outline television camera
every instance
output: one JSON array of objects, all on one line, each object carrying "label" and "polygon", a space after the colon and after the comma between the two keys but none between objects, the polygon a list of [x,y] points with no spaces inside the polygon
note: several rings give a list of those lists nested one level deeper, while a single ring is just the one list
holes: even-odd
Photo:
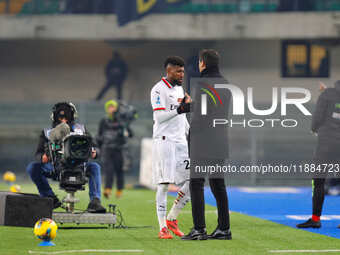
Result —
[{"label": "television camera", "polygon": [[67,192],[67,196],[62,200],[66,205],[66,212],[74,212],[74,204],[80,201],[74,196],[76,191],[85,189],[85,185],[89,179],[86,170],[86,164],[91,155],[92,149],[92,140],[89,136],[70,131],[69,126],[65,123],[61,123],[51,130],[49,135],[48,150],[52,165],[53,165],[52,178],[59,182],[59,187]]}]

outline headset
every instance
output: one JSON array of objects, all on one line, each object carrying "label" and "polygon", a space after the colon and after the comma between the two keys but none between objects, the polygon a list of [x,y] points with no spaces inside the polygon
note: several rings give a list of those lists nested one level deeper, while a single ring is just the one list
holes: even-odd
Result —
[{"label": "headset", "polygon": [[69,107],[71,111],[73,118],[73,119],[69,121],[73,122],[74,121],[78,118],[78,114],[77,110],[75,106],[72,102],[60,102],[56,104],[55,104],[52,109],[52,113],[51,113],[50,117],[52,121],[56,122],[58,121],[57,118],[58,111],[60,106],[65,105]]}]

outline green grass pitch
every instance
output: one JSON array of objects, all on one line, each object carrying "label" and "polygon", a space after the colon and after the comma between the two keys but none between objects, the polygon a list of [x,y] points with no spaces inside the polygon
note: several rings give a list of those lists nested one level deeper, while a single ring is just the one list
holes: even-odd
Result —
[{"label": "green grass pitch", "polygon": [[[31,251],[54,252],[59,251],[92,249],[101,250],[141,250],[145,252],[137,254],[178,255],[183,255],[246,254],[271,254],[268,250],[333,249],[340,249],[340,242],[336,239],[292,228],[264,220],[232,212],[231,217],[231,228],[234,239],[230,241],[220,240],[196,241],[181,241],[177,236],[172,240],[159,240],[157,236],[159,231],[155,209],[154,192],[147,190],[126,190],[120,200],[103,200],[104,205],[111,203],[117,204],[122,213],[126,223],[129,228],[125,229],[89,228],[85,229],[77,228],[77,225],[63,225],[63,227],[76,227],[74,228],[59,228],[55,241],[56,247],[38,247],[39,240],[34,237],[32,228],[6,227],[0,225],[0,255],[16,255],[27,254]],[[189,231],[192,225],[191,210],[188,204],[179,218],[180,228],[185,232]],[[208,233],[216,227],[217,216],[215,212],[216,208],[206,205],[206,219]],[[87,192],[79,192],[75,195],[82,200],[76,207],[85,209],[88,202]],[[31,184],[26,184],[22,186],[22,192],[37,193],[35,187]],[[54,189],[61,199],[64,193],[54,185]],[[6,190],[9,188],[4,184],[0,184],[0,190]],[[173,197],[169,197],[168,209],[172,205]],[[114,253],[118,254],[133,254],[131,253]],[[69,253],[73,254],[86,254],[84,253]],[[99,254],[110,254],[108,253],[95,253]]]}]

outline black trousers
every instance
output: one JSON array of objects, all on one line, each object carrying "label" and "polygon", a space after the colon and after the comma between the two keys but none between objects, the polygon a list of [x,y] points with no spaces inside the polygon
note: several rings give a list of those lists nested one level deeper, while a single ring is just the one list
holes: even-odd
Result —
[{"label": "black trousers", "polygon": [[117,99],[120,100],[122,99],[122,83],[118,83],[116,84],[109,81],[108,81],[102,89],[101,89],[96,98],[97,101],[102,99],[110,88],[113,87],[115,87],[117,92]]},{"label": "black trousers", "polygon": [[313,215],[320,216],[321,216],[322,212],[323,205],[325,196],[325,178],[320,178],[316,179],[317,178],[313,179]]},{"label": "black trousers", "polygon": [[116,176],[117,186],[117,190],[122,190],[124,187],[124,172],[122,166],[123,168],[123,159],[122,150],[117,150],[109,148],[105,148],[102,152],[102,158],[103,168],[105,175],[105,188],[112,188],[114,179],[114,175]]},{"label": "black trousers", "polygon": [[[204,190],[204,186],[205,178],[190,178],[190,186],[192,209],[192,214],[193,218],[194,228],[198,230],[206,228],[205,217],[205,209]],[[214,179],[210,178],[209,181],[210,187],[214,196],[216,200],[218,213],[218,229],[225,230],[230,228],[230,221],[229,212],[228,199],[226,189],[225,182],[223,178],[218,178]]]},{"label": "black trousers", "polygon": [[[339,150],[340,146],[339,135],[331,132],[327,133],[323,132],[318,134],[318,142],[314,159],[313,163],[317,164],[339,164],[340,154]],[[325,195],[325,182],[326,178],[333,178],[336,176],[331,176],[325,172],[324,178],[313,178],[313,215],[321,216]]]}]

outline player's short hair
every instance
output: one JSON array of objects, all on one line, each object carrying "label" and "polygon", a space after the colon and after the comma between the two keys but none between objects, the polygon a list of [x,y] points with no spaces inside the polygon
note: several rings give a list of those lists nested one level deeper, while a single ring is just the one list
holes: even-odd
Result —
[{"label": "player's short hair", "polygon": [[206,66],[206,68],[218,67],[219,65],[219,61],[220,57],[217,51],[213,49],[203,49],[202,51],[201,49],[199,56],[199,60],[204,62]]},{"label": "player's short hair", "polygon": [[166,68],[170,63],[170,65],[183,67],[184,65],[184,59],[178,56],[170,56],[168,57],[167,57],[164,63],[164,68]]}]

